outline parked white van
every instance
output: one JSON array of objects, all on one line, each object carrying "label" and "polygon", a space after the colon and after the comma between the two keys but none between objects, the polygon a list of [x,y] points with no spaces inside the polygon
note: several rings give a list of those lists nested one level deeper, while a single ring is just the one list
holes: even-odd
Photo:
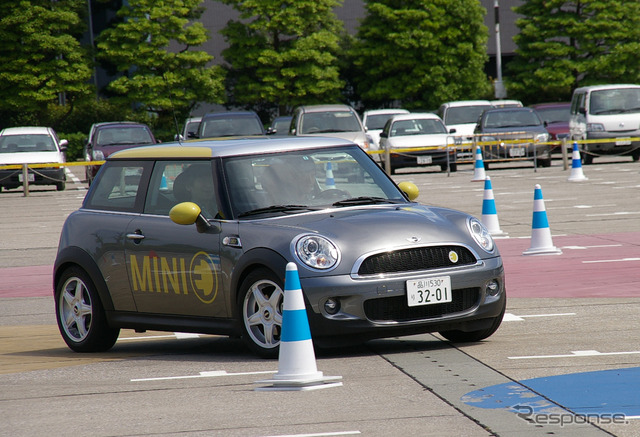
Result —
[{"label": "parked white van", "polygon": [[572,141],[590,140],[580,146],[582,160],[586,164],[591,164],[595,156],[604,155],[616,155],[631,156],[634,161],[638,161],[640,157],[640,85],[625,84],[602,85],[583,87],[574,90],[571,105],[571,113],[569,126]]},{"label": "parked white van", "polygon": [[456,136],[468,137],[472,136],[479,117],[485,109],[490,109],[493,107],[490,101],[486,100],[469,100],[465,101],[456,101],[443,103],[438,110],[438,115],[443,121],[450,133],[454,128]]}]

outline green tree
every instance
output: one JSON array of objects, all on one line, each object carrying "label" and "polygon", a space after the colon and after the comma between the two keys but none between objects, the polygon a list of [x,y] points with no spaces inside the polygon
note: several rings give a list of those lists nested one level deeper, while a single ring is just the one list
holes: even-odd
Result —
[{"label": "green tree", "polygon": [[529,102],[569,100],[573,89],[579,86],[606,83],[640,83],[640,3],[636,0],[584,0],[576,1],[554,0],[529,0],[513,10],[524,17],[516,21],[521,32],[513,38],[517,45],[516,58],[507,65],[509,75],[505,80],[510,95]]},{"label": "green tree", "polygon": [[85,30],[79,15],[86,7],[82,0],[34,0],[12,1],[3,0],[0,4],[0,117],[2,125],[31,124],[41,124],[49,105],[61,103],[68,104],[66,113],[70,112],[74,102],[91,94],[91,88],[88,83],[92,73],[86,52],[75,37]]},{"label": "green tree", "polygon": [[350,57],[355,68],[354,77],[356,90],[366,107],[387,106],[396,102],[409,109],[435,109],[444,101],[473,98],[487,95],[492,90],[483,69],[487,60],[486,47],[488,32],[483,20],[485,11],[477,0],[408,0],[401,2],[394,0],[365,0],[367,13],[360,26]]},{"label": "green tree", "polygon": [[222,33],[229,45],[223,52],[224,59],[229,63],[228,88],[231,104],[248,107],[266,112],[278,109],[281,114],[288,113],[295,105],[339,101],[343,83],[340,79],[338,64],[339,42],[342,26],[332,9],[341,4],[341,0],[284,0],[276,1],[254,0],[220,0],[240,11],[241,21],[230,21]]},{"label": "green tree", "polygon": [[224,70],[218,66],[206,66],[214,58],[205,52],[192,49],[203,44],[209,37],[201,22],[195,21],[203,13],[199,6],[202,0],[168,0],[161,2],[153,0],[131,0],[116,13],[122,21],[102,32],[97,39],[97,58],[106,66],[117,72],[121,75],[109,84],[107,88],[113,101],[128,104],[158,116],[158,125],[174,132],[173,123],[174,115],[184,118],[198,102],[219,103],[224,102]]}]

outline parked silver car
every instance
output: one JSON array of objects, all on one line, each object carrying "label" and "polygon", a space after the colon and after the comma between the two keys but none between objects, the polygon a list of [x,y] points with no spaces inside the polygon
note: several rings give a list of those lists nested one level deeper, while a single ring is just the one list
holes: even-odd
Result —
[{"label": "parked silver car", "polygon": [[[115,344],[121,328],[178,331],[242,336],[252,351],[264,356],[276,356],[281,336],[283,289],[286,264],[293,261],[297,265],[314,343],[319,346],[358,342],[369,339],[438,331],[451,341],[479,341],[492,335],[501,324],[506,302],[503,262],[491,236],[478,219],[459,211],[414,203],[418,188],[409,182],[396,185],[358,145],[338,139],[286,137],[269,140],[222,140],[133,148],[109,156],[90,188],[80,209],[70,214],[62,230],[54,271],[56,313],[60,332],[70,348],[77,351],[105,351]],[[358,169],[365,177],[359,182],[338,176],[344,169]]]}]

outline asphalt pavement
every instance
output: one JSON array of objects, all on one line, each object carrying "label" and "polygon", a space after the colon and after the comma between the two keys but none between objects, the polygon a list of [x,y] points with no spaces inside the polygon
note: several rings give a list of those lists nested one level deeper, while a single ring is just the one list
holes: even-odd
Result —
[{"label": "asphalt pavement", "polygon": [[[587,181],[568,182],[569,172],[556,160],[550,168],[534,169],[531,165],[494,164],[489,171],[502,236],[495,239],[504,259],[508,294],[507,314],[501,328],[486,341],[453,346],[435,334],[372,341],[359,347],[315,351],[318,369],[326,375],[341,376],[342,386],[306,392],[261,392],[254,389],[278,370],[278,361],[257,359],[235,338],[175,333],[122,331],[115,348],[102,354],[76,354],[65,346],[56,328],[50,275],[61,227],[65,217],[82,203],[87,184],[71,181],[64,192],[35,187],[26,197],[18,190],[0,193],[0,425],[0,436],[79,435],[106,436],[266,436],[303,435],[432,436],[640,435],[640,219],[640,164],[626,157],[601,159],[583,169]],[[460,165],[458,172],[447,174],[433,168],[400,170],[393,179],[414,181],[421,191],[420,202],[459,209],[480,217],[486,193],[482,182],[471,182],[474,172],[472,165]],[[522,255],[531,245],[535,185],[540,185],[552,240],[562,254]],[[81,166],[71,170],[81,175]]]}]

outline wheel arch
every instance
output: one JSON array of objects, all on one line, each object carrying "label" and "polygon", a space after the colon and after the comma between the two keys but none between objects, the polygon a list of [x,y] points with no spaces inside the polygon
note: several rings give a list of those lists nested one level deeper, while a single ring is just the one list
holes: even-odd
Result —
[{"label": "wheel arch", "polygon": [[69,267],[76,266],[84,270],[89,276],[95,286],[101,301],[103,307],[105,311],[114,311],[114,306],[107,285],[103,278],[99,268],[89,253],[78,247],[67,247],[58,253],[54,266],[53,285],[54,294],[58,282],[63,272]]},{"label": "wheel arch", "polygon": [[239,320],[239,314],[238,295],[240,286],[246,277],[254,270],[261,267],[269,269],[284,283],[287,260],[279,253],[271,249],[265,248],[256,248],[245,253],[239,260],[235,266],[230,285],[231,296],[232,312],[234,319]]}]

